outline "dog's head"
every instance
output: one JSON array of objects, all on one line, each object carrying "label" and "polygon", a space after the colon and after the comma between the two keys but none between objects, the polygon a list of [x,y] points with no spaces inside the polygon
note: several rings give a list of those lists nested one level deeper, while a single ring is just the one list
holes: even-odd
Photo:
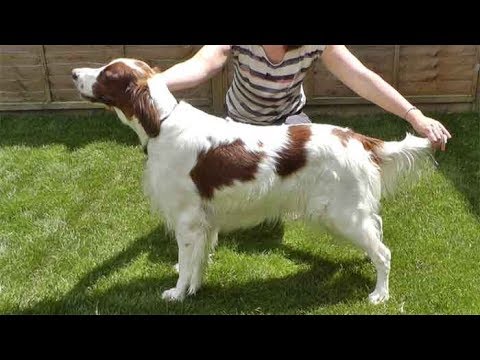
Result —
[{"label": "dog's head", "polygon": [[[77,89],[83,98],[96,103],[100,103],[115,111],[122,122],[134,129],[143,145],[147,144],[148,138],[155,137],[159,134],[161,119],[175,106],[176,102],[166,86],[156,75],[158,70],[152,68],[144,62],[139,60],[119,58],[112,61],[104,66],[97,68],[77,68],[72,70],[72,78]],[[152,81],[155,76],[156,80]]]}]

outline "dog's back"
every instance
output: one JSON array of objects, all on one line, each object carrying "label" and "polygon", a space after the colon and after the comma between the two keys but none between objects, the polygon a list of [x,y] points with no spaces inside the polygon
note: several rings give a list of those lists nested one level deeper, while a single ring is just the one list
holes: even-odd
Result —
[{"label": "dog's back", "polygon": [[[196,198],[208,212],[211,221],[220,229],[227,230],[255,225],[267,219],[276,218],[289,214],[315,221],[326,216],[333,203],[340,202],[344,208],[348,203],[365,202],[361,205],[377,212],[381,195],[381,188],[390,189],[400,175],[410,170],[409,165],[415,165],[414,157],[429,154],[429,141],[410,136],[403,142],[385,142],[355,133],[351,130],[324,124],[314,124],[260,127],[238,123],[210,115],[182,101],[173,115],[162,124],[162,136],[150,142],[149,149],[150,182],[159,181],[153,188],[168,188],[165,178],[175,172],[175,176],[167,182],[175,188],[180,186],[182,196]],[[161,209],[166,206],[168,194],[157,196]],[[180,191],[166,190],[177,197]],[[160,176],[162,169],[166,174]]]}]

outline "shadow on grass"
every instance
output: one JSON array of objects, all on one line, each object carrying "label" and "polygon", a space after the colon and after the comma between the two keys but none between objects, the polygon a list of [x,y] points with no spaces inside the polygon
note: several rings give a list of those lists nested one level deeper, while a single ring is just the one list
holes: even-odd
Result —
[{"label": "shadow on grass", "polygon": [[296,262],[309,265],[308,269],[281,278],[265,279],[258,279],[237,285],[205,284],[195,296],[187,298],[183,303],[166,303],[161,298],[162,291],[175,286],[177,276],[172,269],[170,273],[160,276],[143,276],[128,283],[115,285],[103,292],[90,289],[102,278],[108,277],[134,260],[143,253],[148,253],[149,259],[154,262],[166,262],[172,265],[176,262],[177,250],[175,240],[160,227],[146,236],[139,238],[126,249],[98,266],[83,276],[71,291],[64,295],[58,300],[45,300],[19,312],[25,314],[216,314],[229,314],[265,312],[270,313],[292,313],[306,311],[310,308],[325,305],[330,305],[345,301],[362,301],[374,285],[374,278],[367,278],[361,274],[362,268],[371,264],[361,258],[352,261],[336,263],[281,244],[283,233],[283,224],[272,226],[264,225],[248,230],[236,232],[220,238],[219,244],[234,241],[238,246],[236,250],[249,253],[261,252],[267,249],[281,248],[286,257]]},{"label": "shadow on grass", "polygon": [[475,115],[463,114],[447,115],[443,122],[446,127],[451,130],[453,137],[448,144],[448,151],[444,152],[437,152],[436,157],[439,164],[439,170],[443,176],[452,182],[458,191],[462,193],[469,202],[471,211],[480,219],[480,114]]},{"label": "shadow on grass", "polygon": [[78,115],[64,114],[46,115],[40,114],[36,115],[32,114],[20,115],[2,115],[0,119],[0,147],[9,146],[16,146],[41,147],[46,145],[63,144],[71,151],[94,142],[112,142],[134,146],[139,146],[139,142],[136,134],[120,122],[113,113],[107,112],[97,112],[91,115]]}]

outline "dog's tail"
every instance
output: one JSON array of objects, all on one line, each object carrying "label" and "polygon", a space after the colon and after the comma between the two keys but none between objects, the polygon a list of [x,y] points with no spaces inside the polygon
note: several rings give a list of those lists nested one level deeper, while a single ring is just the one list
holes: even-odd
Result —
[{"label": "dog's tail", "polygon": [[388,196],[393,194],[400,182],[412,183],[419,178],[422,173],[433,168],[431,165],[436,163],[433,156],[433,149],[431,143],[428,139],[415,136],[408,133],[403,141],[389,141],[378,144],[373,151],[374,155],[376,156],[381,170],[382,196]]}]

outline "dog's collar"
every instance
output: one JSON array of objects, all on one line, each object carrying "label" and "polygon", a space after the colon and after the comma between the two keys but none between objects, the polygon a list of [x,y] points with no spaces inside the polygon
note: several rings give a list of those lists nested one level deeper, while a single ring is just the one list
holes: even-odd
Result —
[{"label": "dog's collar", "polygon": [[175,110],[179,103],[177,101],[171,110],[168,114],[161,118],[160,119],[159,121],[161,122],[167,119]]},{"label": "dog's collar", "polygon": [[[177,102],[173,107],[170,112],[166,115],[164,117],[160,118],[159,122],[161,123],[167,119],[174,111],[178,105],[179,103]],[[148,145],[150,138],[148,138],[144,146],[143,147],[143,151],[146,156],[148,156]]]}]

